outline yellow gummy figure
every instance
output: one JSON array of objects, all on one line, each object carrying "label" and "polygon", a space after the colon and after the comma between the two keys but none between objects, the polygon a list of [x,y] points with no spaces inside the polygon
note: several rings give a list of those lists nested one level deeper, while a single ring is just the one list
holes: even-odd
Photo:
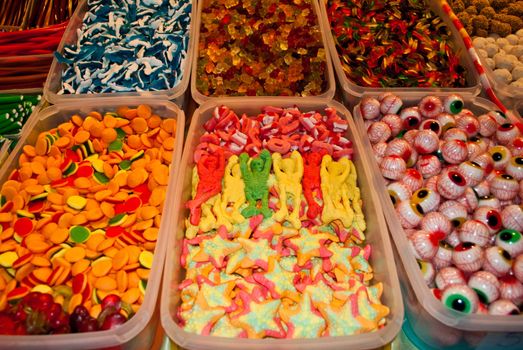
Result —
[{"label": "yellow gummy figure", "polygon": [[361,198],[360,190],[357,184],[357,175],[356,168],[353,162],[349,160],[350,166],[351,168],[350,173],[347,179],[347,183],[349,194],[349,198],[352,203],[352,207],[354,211],[355,215],[354,216],[353,227],[360,231],[362,234],[366,229],[366,224],[363,212],[362,213]]},{"label": "yellow gummy figure", "polygon": [[[301,228],[301,222],[299,214],[301,203],[301,199],[302,189],[301,182],[303,175],[303,160],[301,154],[297,151],[292,151],[290,158],[282,159],[281,153],[272,153],[273,167],[276,179],[276,186],[280,201],[280,207],[273,217],[276,221],[282,222],[285,218],[292,224],[295,229]],[[292,197],[293,209],[291,214],[289,215],[287,204],[287,198],[288,194]]]},{"label": "yellow gummy figure", "polygon": [[347,158],[343,158],[338,161],[333,161],[331,155],[325,155],[322,160],[320,172],[321,184],[324,206],[321,217],[324,224],[327,224],[337,219],[341,220],[344,226],[348,228],[352,226],[354,215],[349,197],[349,189],[347,183],[347,179],[351,170],[350,162]]},{"label": "yellow gummy figure", "polygon": [[[244,189],[245,185],[242,178],[239,163],[239,159],[237,155],[232,155],[229,159],[225,171],[221,196],[214,204],[213,211],[217,219],[217,226],[225,225],[228,231],[232,231],[232,223],[241,223],[245,221],[245,219],[240,212],[240,208],[246,201],[245,193]],[[228,212],[228,207],[231,202],[233,207]]]}]

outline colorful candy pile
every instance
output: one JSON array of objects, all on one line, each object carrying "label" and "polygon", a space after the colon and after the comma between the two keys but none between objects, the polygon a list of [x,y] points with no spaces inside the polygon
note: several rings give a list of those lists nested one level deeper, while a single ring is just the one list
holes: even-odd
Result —
[{"label": "colorful candy pile", "polygon": [[9,27],[15,27],[23,29],[27,29],[47,27],[59,24],[68,20],[72,15],[77,5],[78,0],[48,0],[44,1],[34,0],[15,0],[4,2],[0,9],[0,29],[7,30],[12,29]]},{"label": "colorful candy pile", "polygon": [[322,94],[327,89],[326,64],[326,55],[316,14],[311,0],[293,1],[289,0],[247,1],[228,0],[210,1],[206,0],[203,5],[197,61],[197,78],[196,85],[199,92],[206,96],[232,96],[253,95],[264,96],[294,95],[309,96]]},{"label": "colorful candy pile", "polygon": [[[154,114],[149,106],[141,105],[136,108],[119,108],[116,113],[108,112],[103,115],[94,111],[83,117],[76,115],[56,128],[39,134],[35,145],[25,145],[19,160],[19,167],[12,172],[0,190],[0,310],[13,316],[15,321],[22,324],[26,333],[31,333],[31,318],[16,313],[17,305],[39,298],[30,293],[37,292],[51,295],[54,302],[59,304],[65,313],[74,315],[86,313],[77,306],[85,307],[92,318],[98,318],[100,329],[109,313],[102,302],[108,295],[115,295],[107,300],[113,313],[121,309],[126,319],[136,312],[142,303],[153,258],[169,176],[169,169],[172,158],[176,125],[176,119],[164,119]],[[91,326],[70,322],[73,329],[94,330]],[[111,324],[122,322],[121,316],[111,316]],[[90,318],[85,315],[81,319],[88,323]],[[129,307],[120,307],[123,302]]]},{"label": "colorful candy pile", "polygon": [[464,107],[463,99],[457,95],[450,95],[443,99],[433,96],[424,97],[417,106],[402,108],[403,100],[387,92],[378,99],[368,97],[361,101],[360,109],[368,127],[367,133],[383,176],[388,182],[388,188],[400,222],[405,230],[414,255],[418,259],[426,284],[433,289],[434,295],[450,308],[467,313],[502,315],[519,314],[523,301],[523,207],[519,205],[523,196],[523,138],[521,130],[498,112],[492,111],[477,115]]},{"label": "colorful candy pile", "polygon": [[340,60],[347,77],[358,85],[369,87],[466,87],[465,68],[460,65],[456,50],[451,40],[450,30],[439,17],[429,10],[430,6],[427,1],[419,1],[397,0],[393,1],[379,0],[373,1],[357,0],[351,1],[327,0],[327,11],[332,33]]},{"label": "colorful candy pile", "polygon": [[344,137],[348,124],[331,108],[326,108],[323,115],[315,111],[303,113],[296,108],[265,107],[260,115],[249,117],[245,114],[240,117],[225,105],[215,109],[213,117],[204,126],[206,132],[200,139],[194,158],[192,199],[185,204],[190,211],[183,243],[181,262],[187,271],[180,285],[182,301],[177,314],[180,324],[186,331],[214,336],[261,338],[309,338],[355,334],[374,331],[383,325],[390,310],[379,301],[384,287],[381,283],[370,285],[374,273],[369,263],[372,248],[364,243],[365,223],[355,167],[351,160],[351,142]]},{"label": "colorful candy pile", "polygon": [[42,96],[38,95],[32,95],[4,94],[0,94],[0,136],[14,135],[18,134],[35,107],[39,102]]},{"label": "colorful candy pile", "polygon": [[61,94],[96,93],[139,91],[155,91],[171,89],[178,85],[185,73],[182,69],[187,56],[191,18],[192,3],[188,0],[173,1],[165,0],[137,2],[133,0],[117,1],[90,0],[76,44],[65,45],[62,53],[55,53],[59,61],[64,64]]}]

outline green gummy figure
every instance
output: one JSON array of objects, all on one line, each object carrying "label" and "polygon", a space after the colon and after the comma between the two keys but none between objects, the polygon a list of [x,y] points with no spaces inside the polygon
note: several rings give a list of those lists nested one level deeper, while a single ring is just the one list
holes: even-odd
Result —
[{"label": "green gummy figure", "polygon": [[[259,157],[252,158],[250,164],[248,164],[249,158],[248,153],[242,153],[239,158],[240,164],[240,168],[245,185],[245,195],[248,203],[248,207],[243,209],[241,213],[244,217],[248,218],[261,213],[266,218],[271,217],[272,213],[268,206],[269,190],[267,183],[272,163],[270,152],[265,149],[260,153]],[[261,199],[261,208],[257,208],[257,201]]]}]

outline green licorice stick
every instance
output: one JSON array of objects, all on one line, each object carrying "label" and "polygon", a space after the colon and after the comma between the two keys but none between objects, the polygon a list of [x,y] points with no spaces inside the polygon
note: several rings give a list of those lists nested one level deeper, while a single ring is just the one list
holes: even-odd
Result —
[{"label": "green licorice stick", "polygon": [[19,102],[24,100],[24,96],[22,95],[15,95],[7,94],[4,94],[0,95],[0,104],[7,104]]},{"label": "green licorice stick", "polygon": [[1,128],[0,129],[0,134],[7,134],[14,131],[18,131],[21,127],[21,122],[15,122],[8,126]]}]

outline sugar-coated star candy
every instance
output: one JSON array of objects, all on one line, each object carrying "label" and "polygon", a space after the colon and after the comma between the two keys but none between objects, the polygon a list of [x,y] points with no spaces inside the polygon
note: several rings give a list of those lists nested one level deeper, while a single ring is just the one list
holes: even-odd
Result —
[{"label": "sugar-coated star candy", "polygon": [[318,311],[313,308],[311,298],[308,294],[304,294],[299,303],[291,307],[285,308],[280,308],[280,314],[288,329],[287,333],[287,337],[292,338],[315,338],[320,336],[326,327],[325,321]]}]

